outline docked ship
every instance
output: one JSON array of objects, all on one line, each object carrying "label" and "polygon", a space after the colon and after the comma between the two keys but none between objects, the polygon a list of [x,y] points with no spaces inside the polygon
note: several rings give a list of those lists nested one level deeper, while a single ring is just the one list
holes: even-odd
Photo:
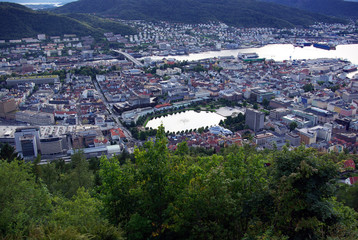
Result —
[{"label": "docked ship", "polygon": [[243,60],[246,59],[255,59],[259,57],[260,56],[256,53],[238,53],[238,58]]},{"label": "docked ship", "polygon": [[312,43],[302,40],[301,41],[297,41],[294,45],[296,47],[301,47],[302,48],[307,46],[311,46],[312,44]]},{"label": "docked ship", "polygon": [[314,43],[313,45],[314,47],[326,50],[334,50],[336,49],[336,45],[335,45],[331,43]]},{"label": "docked ship", "polygon": [[256,53],[239,53],[238,55],[238,59],[240,59],[244,61],[245,62],[261,62],[265,61],[265,58],[259,58],[259,55]]},{"label": "docked ship", "polygon": [[343,69],[344,72],[352,72],[357,70],[357,66],[353,65],[347,65],[349,66],[345,66]]}]

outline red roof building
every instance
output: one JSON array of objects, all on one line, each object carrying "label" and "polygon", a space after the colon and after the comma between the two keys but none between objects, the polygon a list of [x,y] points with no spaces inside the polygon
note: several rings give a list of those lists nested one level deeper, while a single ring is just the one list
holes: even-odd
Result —
[{"label": "red roof building", "polygon": [[165,103],[163,104],[159,104],[155,106],[156,109],[165,108],[165,107],[169,107],[172,105],[169,103]]},{"label": "red roof building", "polygon": [[351,170],[355,170],[356,168],[355,163],[352,159],[348,159],[350,160],[346,160],[343,164],[344,164],[344,169],[346,170],[350,169]]},{"label": "red roof building", "polygon": [[123,131],[121,130],[123,129],[117,128],[116,129],[112,129],[110,130],[111,136],[111,138],[115,140],[115,139],[126,138],[126,137]]},{"label": "red roof building", "polygon": [[358,183],[358,177],[351,177],[347,178],[345,182],[346,182],[346,184],[352,185],[356,183],[357,181]]}]

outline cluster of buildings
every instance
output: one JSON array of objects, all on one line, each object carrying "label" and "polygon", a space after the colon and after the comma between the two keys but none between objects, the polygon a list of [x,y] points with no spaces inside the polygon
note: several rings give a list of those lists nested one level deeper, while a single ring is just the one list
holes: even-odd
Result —
[{"label": "cluster of buildings", "polygon": [[[79,150],[82,150],[87,157],[98,157],[104,155],[110,156],[121,153],[124,147],[120,144],[117,143],[121,138],[110,131],[119,130],[114,128],[108,131],[107,135],[101,129],[99,126],[87,125],[42,125],[40,126],[0,126],[0,141],[15,146],[16,150],[20,156],[26,160],[31,160],[41,155],[42,159],[52,159],[65,158],[68,156],[73,154]],[[113,134],[113,140],[108,140],[108,137],[112,137]],[[113,141],[117,141],[115,145]]]},{"label": "cluster of buildings", "polygon": [[[40,35],[35,39],[24,39],[7,42],[0,41],[0,71],[7,74],[16,73],[20,76],[8,76],[0,89],[0,116],[1,120],[0,135],[1,141],[11,143],[23,157],[35,157],[39,154],[51,157],[73,154],[78,149],[83,149],[88,156],[118,153],[129,145],[138,144],[122,123],[134,126],[141,117],[178,109],[204,102],[208,104],[219,100],[243,107],[245,111],[245,131],[235,132],[216,126],[203,133],[182,133],[169,136],[170,148],[174,149],[177,143],[186,139],[189,145],[216,149],[220,146],[242,143],[242,136],[252,133],[254,142],[258,148],[279,148],[288,143],[293,147],[302,144],[324,151],[356,151],[358,124],[357,112],[358,104],[358,76],[347,73],[351,63],[338,59],[326,59],[274,61],[260,58],[254,53],[246,53],[235,56],[214,58],[185,62],[169,59],[153,60],[145,57],[140,63],[104,54],[104,49],[97,45],[92,37],[78,37],[74,35],[65,35],[61,37],[51,37]],[[138,28],[138,35],[124,36],[108,33],[104,34],[108,41],[121,43],[134,56],[178,54],[262,45],[270,43],[286,43],[299,44],[299,39],[327,40],[339,43],[353,43],[357,41],[355,24],[317,24],[307,29],[235,28],[219,23],[191,25],[160,22],[129,21],[125,22]],[[97,75],[75,74],[76,70],[84,66],[99,69],[103,72]],[[64,70],[67,76],[32,74],[49,70]],[[147,46],[137,51],[132,51],[142,45]]]},{"label": "cluster of buildings", "polygon": [[[73,154],[76,149],[83,149],[87,156],[101,155],[106,151],[111,154],[115,150],[113,146],[117,146],[116,154],[123,150],[122,142],[126,137],[111,134],[111,130],[118,129],[114,121],[109,114],[105,105],[90,76],[84,76],[68,74],[64,81],[58,81],[58,76],[39,77],[23,78],[12,78],[8,79],[11,90],[3,89],[0,104],[0,114],[2,118],[4,127],[2,127],[1,141],[10,143],[15,146],[21,156],[31,158],[36,157],[39,153],[45,159]],[[33,143],[33,152],[23,152],[21,145],[25,141]],[[17,138],[17,132],[27,132],[22,136]],[[31,132],[21,130],[23,126]],[[13,81],[18,82],[13,87]],[[23,82],[24,78],[28,81]],[[43,80],[47,80],[46,84]],[[110,148],[109,152],[106,148]]]},{"label": "cluster of buildings", "polygon": [[213,149],[218,153],[222,147],[230,146],[234,144],[238,146],[242,146],[243,140],[240,133],[230,134],[221,133],[219,134],[213,130],[201,133],[195,131],[188,133],[182,133],[174,135],[168,135],[168,148],[172,150],[176,150],[178,143],[185,141],[187,142],[188,147],[199,147],[207,149]]},{"label": "cluster of buildings", "polygon": [[222,23],[194,24],[186,24],[163,22],[129,21],[123,22],[138,29],[137,35],[121,36],[117,36],[112,34],[106,39],[109,41],[124,43],[126,47],[144,46],[148,46],[145,50],[134,53],[134,54],[142,56],[161,55],[159,56],[174,55],[181,55],[200,52],[227,49],[233,49],[260,46],[271,44],[286,43],[299,45],[301,41],[328,41],[341,44],[357,43],[356,32],[356,25],[352,22],[346,25],[340,24],[328,24],[318,23],[307,28],[282,29],[268,28],[240,28],[232,27]]},{"label": "cluster of buildings", "polygon": [[101,45],[97,44],[92,36],[80,37],[73,34],[66,34],[62,36],[47,36],[44,34],[40,34],[35,38],[25,38],[6,41],[4,40],[0,40],[0,75],[15,73],[22,74],[40,73],[53,70],[68,69],[77,64],[83,64],[88,60],[97,59],[107,59],[113,57],[102,54],[98,51],[102,50]]},{"label": "cluster of buildings", "polygon": [[[341,24],[328,24],[318,23],[307,28],[282,29],[268,28],[239,28],[228,26],[222,23],[194,24],[186,24],[163,22],[129,21],[121,21],[136,28],[138,32],[134,35],[123,35],[105,32],[104,36],[109,43],[116,42],[134,57],[181,55],[200,52],[253,47],[279,43],[300,45],[304,42],[330,42],[336,45],[357,43],[357,30],[354,22],[345,25]],[[37,37],[8,40],[0,40],[0,75],[15,73],[24,74],[38,73],[56,70],[76,68],[83,66],[112,66],[117,64],[116,60],[104,44],[95,40],[92,36],[77,36],[73,34],[65,34],[61,36],[48,36],[40,33]]]},{"label": "cluster of buildings", "polygon": [[[34,125],[84,125],[89,124],[100,128],[99,132],[94,131],[72,136],[71,149],[94,147],[99,144],[108,144],[112,141],[119,142],[111,134],[111,130],[120,127],[117,122],[118,118],[125,124],[135,123],[140,117],[160,112],[178,109],[203,101],[208,102],[223,99],[236,104],[250,103],[246,113],[245,125],[255,133],[254,140],[258,147],[265,148],[281,147],[288,141],[293,147],[302,144],[326,151],[341,151],[345,149],[355,150],[356,144],[356,132],[358,128],[358,121],[355,117],[358,101],[358,79],[349,79],[344,69],[349,63],[336,59],[299,60],[278,62],[263,59],[259,61],[247,62],[245,57],[226,57],[194,61],[178,67],[181,71],[174,75],[161,75],[149,73],[125,63],[123,69],[96,76],[95,80],[88,76],[75,75],[68,73],[64,80],[59,81],[58,76],[8,78],[7,82],[11,86],[10,90],[3,89],[0,105],[0,114],[4,119]],[[171,65],[178,66],[175,60],[165,59],[150,62],[149,67],[159,69],[170,69]],[[223,136],[236,134],[215,134],[215,128],[211,133],[216,142]],[[267,108],[256,110],[251,107],[256,104]],[[196,66],[200,66],[206,71],[196,71]],[[305,90],[307,85],[313,86],[310,92]],[[93,137],[83,140],[83,134]],[[295,122],[295,129],[291,129],[291,124]]]},{"label": "cluster of buildings", "polygon": [[[243,94],[243,99],[253,104],[258,104],[263,107],[266,102],[265,111],[262,107],[257,110],[247,108],[245,125],[255,132],[254,141],[259,148],[280,148],[288,142],[293,146],[297,146],[301,144],[324,151],[336,151],[340,152],[344,150],[355,151],[358,145],[356,131],[357,87],[358,75],[348,78],[343,68],[350,63],[333,59],[318,59],[316,60],[274,62],[255,62],[238,69],[222,70],[224,75],[230,76],[231,89]],[[313,86],[311,90],[305,89],[309,85]]]}]

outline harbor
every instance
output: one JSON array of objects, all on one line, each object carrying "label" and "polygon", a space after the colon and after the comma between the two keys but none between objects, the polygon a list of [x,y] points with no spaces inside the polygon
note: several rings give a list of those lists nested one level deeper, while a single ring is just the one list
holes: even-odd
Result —
[{"label": "harbor", "polygon": [[[179,61],[193,61],[216,57],[217,58],[231,56],[235,57],[239,54],[248,53],[255,53],[261,58],[272,59],[276,61],[293,60],[311,59],[326,58],[334,58],[339,59],[346,60],[356,65],[358,64],[358,44],[341,45],[337,45],[335,50],[330,50],[330,51],[312,46],[302,48],[300,47],[296,47],[292,44],[270,44],[265,46],[257,48],[251,48],[230,50],[212,51],[191,54],[187,55],[179,56],[171,56],[171,55],[164,57],[167,59],[175,59]],[[163,56],[151,56],[150,58],[153,60],[158,60],[163,59]]]}]

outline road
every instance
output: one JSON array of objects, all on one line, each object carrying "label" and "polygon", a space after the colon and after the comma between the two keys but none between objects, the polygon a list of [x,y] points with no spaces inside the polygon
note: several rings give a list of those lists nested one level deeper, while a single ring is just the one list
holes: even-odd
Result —
[{"label": "road", "polygon": [[93,82],[96,89],[102,101],[105,105],[111,117],[115,122],[117,127],[121,128],[123,131],[128,141],[133,141],[135,140],[132,136],[131,132],[123,126],[119,120],[117,115],[113,112],[113,108],[111,104],[109,103],[108,102],[103,93],[96,79],[93,79]]},{"label": "road", "polygon": [[116,50],[112,49],[110,50],[118,53],[121,54],[131,61],[138,67],[144,67],[144,65],[132,56],[130,54],[123,52],[119,50]]}]

